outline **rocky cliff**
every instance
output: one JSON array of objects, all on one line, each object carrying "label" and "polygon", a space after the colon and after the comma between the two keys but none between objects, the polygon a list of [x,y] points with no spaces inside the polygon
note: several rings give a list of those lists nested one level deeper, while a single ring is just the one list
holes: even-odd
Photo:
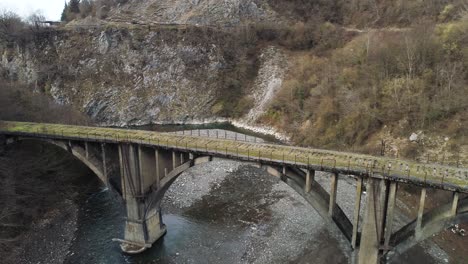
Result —
[{"label": "rocky cliff", "polygon": [[25,45],[3,50],[0,70],[12,79],[31,84],[40,92],[46,93],[62,104],[71,104],[90,116],[101,125],[113,126],[136,125],[155,123],[191,122],[206,119],[213,120],[219,118],[223,111],[225,117],[229,109],[218,109],[242,99],[252,102],[247,106],[256,109],[248,115],[252,124],[267,102],[278,89],[287,64],[281,49],[276,47],[267,47],[260,49],[258,55],[253,50],[257,47],[242,46],[233,34],[195,27],[159,28],[138,27],[128,28],[93,27],[56,30],[44,32],[36,36],[35,40]]},{"label": "rocky cliff", "polygon": [[165,23],[188,24],[206,25],[221,24],[238,24],[242,22],[257,22],[262,21],[279,22],[280,17],[265,0],[225,0],[221,1],[217,0],[148,0],[144,1],[138,0],[134,0],[112,9],[107,18],[110,21],[136,21],[148,23]]}]

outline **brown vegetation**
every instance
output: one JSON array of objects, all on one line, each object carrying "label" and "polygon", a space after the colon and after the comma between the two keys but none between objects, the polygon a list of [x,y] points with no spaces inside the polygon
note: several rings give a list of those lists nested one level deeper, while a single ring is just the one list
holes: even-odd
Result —
[{"label": "brown vegetation", "polygon": [[110,9],[117,6],[128,2],[128,0],[69,0],[71,1],[65,2],[65,6],[62,15],[61,20],[68,22],[77,19],[84,18],[90,16],[101,19],[105,19]]},{"label": "brown vegetation", "polygon": [[433,0],[429,1],[409,0],[404,1],[392,0],[355,0],[351,1],[337,0],[319,0],[315,1],[293,0],[286,1],[278,0],[267,0],[276,12],[290,18],[299,19],[305,22],[310,21],[327,21],[338,24],[345,25],[354,25],[361,28],[393,26],[408,26],[423,21],[438,21],[445,22],[457,18],[462,10],[467,10],[468,6],[467,2],[463,0]]},{"label": "brown vegetation", "polygon": [[68,105],[59,105],[46,95],[38,92],[34,92],[34,87],[30,87],[13,82],[8,82],[0,78],[0,120],[32,121],[39,122],[74,124],[88,124],[92,123],[89,119]]},{"label": "brown vegetation", "polygon": [[442,131],[446,134],[456,138],[465,136],[468,123],[467,109],[468,103],[465,97],[468,92],[467,77],[468,16],[458,21],[437,25],[424,23],[403,31],[372,31],[356,38],[342,48],[330,50],[328,54],[320,56],[315,52],[302,52],[297,54],[297,59],[281,92],[262,120],[267,123],[276,124],[293,134],[296,142],[306,145],[331,147],[362,146],[370,136],[385,126],[395,127],[396,135],[405,135],[417,129],[426,129],[432,131]]}]

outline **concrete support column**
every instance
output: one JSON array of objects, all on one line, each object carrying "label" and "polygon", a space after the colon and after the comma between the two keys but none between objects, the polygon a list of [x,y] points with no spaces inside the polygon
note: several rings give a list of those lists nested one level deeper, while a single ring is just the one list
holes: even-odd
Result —
[{"label": "concrete support column", "polygon": [[121,247],[124,252],[132,253],[139,252],[150,247],[158,239],[165,234],[166,230],[161,220],[161,215],[159,205],[159,201],[149,201],[145,191],[149,190],[153,180],[156,180],[156,171],[154,171],[154,166],[155,159],[153,150],[132,144],[121,144],[119,147],[119,161],[120,161],[123,196],[125,203],[127,215],[125,226],[125,231],[124,240],[121,240]]},{"label": "concrete support column", "polygon": [[393,224],[395,207],[396,195],[398,184],[397,182],[391,182],[390,187],[388,199],[387,212],[387,217],[385,227],[385,239],[384,244],[385,250],[389,250],[389,246],[390,240],[393,230]]},{"label": "concrete support column", "polygon": [[456,216],[457,215],[458,207],[459,198],[459,194],[458,192],[454,192],[453,195],[452,206],[451,210],[451,214],[452,216]]},{"label": "concrete support column", "polygon": [[178,163],[177,153],[174,151],[172,151],[172,170],[176,168],[177,167],[179,162]]},{"label": "concrete support column", "polygon": [[160,186],[160,181],[162,177],[161,172],[161,167],[160,160],[159,151],[157,148],[155,151],[154,149],[155,155],[155,162],[156,180],[156,186],[159,190]]},{"label": "concrete support column", "polygon": [[356,194],[354,212],[353,225],[352,238],[351,242],[353,250],[354,249],[356,249],[358,230],[359,226],[360,212],[361,205],[362,191],[363,179],[362,177],[358,177],[357,181],[356,190]]},{"label": "concrete support column", "polygon": [[85,142],[85,153],[86,159],[89,159],[89,143],[87,142]]},{"label": "concrete support column", "polygon": [[[102,159],[103,175],[106,181],[107,182],[105,182],[108,187],[109,184],[109,179],[107,171],[106,151],[106,147],[105,143],[102,143],[101,145]],[[88,145],[87,143],[85,144],[86,150],[86,155],[88,159],[88,148],[87,150]]]},{"label": "concrete support column", "polygon": [[308,193],[311,191],[311,187],[313,180],[314,182],[315,174],[315,170],[312,170],[308,169],[306,175],[306,179],[305,192]]},{"label": "concrete support column", "polygon": [[182,154],[179,153],[175,151],[172,151],[172,168],[171,168],[172,170],[176,168],[181,165],[181,160]]},{"label": "concrete support column", "polygon": [[331,186],[329,204],[329,212],[328,212],[330,217],[333,217],[333,212],[335,208],[336,204],[337,192],[338,179],[338,175],[337,173],[333,173],[331,179]]},{"label": "concrete support column", "polygon": [[422,225],[424,212],[426,195],[426,188],[422,188],[421,193],[419,206],[417,220],[416,228],[415,233],[416,231],[416,237],[419,237],[421,234]]},{"label": "concrete support column", "polygon": [[377,208],[380,204],[379,200],[381,196],[378,190],[380,180],[368,178],[366,188],[367,186],[366,209],[364,216],[358,256],[358,264],[377,264],[379,261],[380,239],[379,234],[381,229],[382,223],[378,220],[383,218],[381,216],[382,212],[381,208]]},{"label": "concrete support column", "polygon": [[143,194],[148,192],[154,185],[158,186],[158,182],[157,171],[155,170],[156,164],[155,166],[156,160],[155,155],[157,154],[150,148],[139,145],[138,148],[139,167],[140,181],[140,187]]},{"label": "concrete support column", "polygon": [[377,215],[381,218],[378,219],[379,223],[381,223],[379,232],[380,243],[383,244],[384,242],[385,227],[387,215],[389,192],[389,188],[390,182],[387,180],[382,180],[380,181],[379,190],[379,195],[380,195],[379,199],[380,203],[379,210],[381,210],[381,212]]},{"label": "concrete support column", "polygon": [[177,164],[174,164],[174,157],[172,156],[176,155],[171,151],[166,150],[162,149],[156,149],[155,151],[156,165],[156,172],[158,184],[161,181],[174,166],[175,165],[177,168]]}]

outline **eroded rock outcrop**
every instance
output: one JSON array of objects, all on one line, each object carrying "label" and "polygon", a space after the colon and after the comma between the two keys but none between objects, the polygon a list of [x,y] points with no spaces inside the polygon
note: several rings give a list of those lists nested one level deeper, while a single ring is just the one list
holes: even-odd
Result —
[{"label": "eroded rock outcrop", "polygon": [[263,0],[160,0],[148,0],[144,1],[138,0],[134,0],[111,10],[107,20],[112,21],[136,21],[144,23],[168,23],[183,24],[206,25],[222,24],[233,25],[243,22],[256,22],[265,21],[278,23],[280,18],[277,13]]},{"label": "eroded rock outcrop", "polygon": [[[0,70],[11,78],[30,84],[39,92],[47,93],[61,104],[70,104],[89,115],[100,125],[113,126],[140,125],[154,123],[180,123],[207,120],[214,121],[220,118],[212,108],[221,97],[232,88],[229,80],[235,79],[240,86],[237,92],[253,99],[253,108],[244,119],[249,124],[254,124],[281,85],[287,67],[287,60],[280,47],[268,46],[254,52],[238,43],[234,35],[197,27],[189,28],[104,28],[96,27],[88,29],[80,28],[46,32],[25,46],[4,50],[0,66]],[[237,67],[245,67],[246,60],[259,64],[250,68],[256,71],[249,75],[250,81],[238,76]],[[247,58],[253,54],[259,58]]]}]

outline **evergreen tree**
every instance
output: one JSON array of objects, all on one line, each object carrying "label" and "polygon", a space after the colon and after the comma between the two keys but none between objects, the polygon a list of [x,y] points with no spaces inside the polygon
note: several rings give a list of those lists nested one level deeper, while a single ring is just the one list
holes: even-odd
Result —
[{"label": "evergreen tree", "polygon": [[70,13],[72,13],[76,14],[80,13],[80,0],[70,0],[69,5],[69,9]]},{"label": "evergreen tree", "polygon": [[68,19],[68,10],[69,10],[67,2],[65,1],[64,9],[63,10],[61,16],[61,21],[67,21]]}]

